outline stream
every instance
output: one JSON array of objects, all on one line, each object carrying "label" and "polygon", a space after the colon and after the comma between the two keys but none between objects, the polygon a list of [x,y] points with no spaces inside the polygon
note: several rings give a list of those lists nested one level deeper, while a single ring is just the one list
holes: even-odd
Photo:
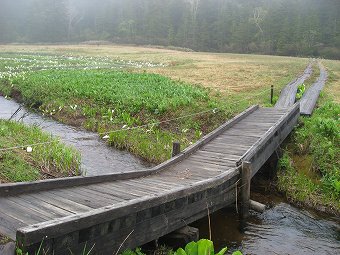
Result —
[{"label": "stream", "polygon": [[[77,149],[81,154],[81,167],[83,175],[89,176],[132,171],[144,170],[151,167],[151,166],[143,161],[127,152],[118,150],[111,147],[101,140],[97,134],[80,129],[65,125],[51,119],[32,112],[24,108],[22,108],[15,116],[13,119],[22,121],[24,124],[33,125],[37,125],[44,131],[60,138],[65,144],[70,145]],[[9,119],[12,115],[21,106],[13,100],[8,100],[0,96],[0,119]]]},{"label": "stream", "polygon": [[[264,213],[257,213],[252,211],[244,229],[240,232],[239,225],[239,217],[234,207],[229,207],[218,211],[210,216],[211,224],[212,239],[215,245],[215,253],[227,245],[229,251],[241,250],[243,254],[265,255],[263,254],[298,255],[309,255],[340,254],[340,219],[302,208],[298,208],[287,203],[282,197],[277,195],[273,192],[255,190],[252,194],[253,199],[270,206]],[[208,219],[204,218],[196,222],[193,226],[199,229],[201,238],[209,238],[209,226]]]}]

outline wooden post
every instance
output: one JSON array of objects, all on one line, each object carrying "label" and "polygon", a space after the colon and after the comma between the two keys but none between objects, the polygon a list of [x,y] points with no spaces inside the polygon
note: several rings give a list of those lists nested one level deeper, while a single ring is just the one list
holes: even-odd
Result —
[{"label": "wooden post", "polygon": [[274,88],[274,87],[275,86],[271,85],[271,104],[273,104]]},{"label": "wooden post", "polygon": [[180,143],[178,142],[173,142],[172,154],[172,158],[173,157],[177,156],[180,152]]},{"label": "wooden post", "polygon": [[243,221],[249,216],[250,200],[250,193],[251,173],[251,163],[249,162],[243,162],[242,164],[241,177],[241,204],[240,213],[241,221]]}]

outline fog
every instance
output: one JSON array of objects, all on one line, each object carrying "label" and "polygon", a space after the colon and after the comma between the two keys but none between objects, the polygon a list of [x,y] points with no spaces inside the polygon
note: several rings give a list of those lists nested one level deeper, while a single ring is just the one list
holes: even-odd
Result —
[{"label": "fog", "polygon": [[340,1],[336,0],[189,0],[102,0],[98,1],[88,0],[0,0],[0,43],[77,43],[87,41],[118,43],[147,44],[182,47],[200,51],[254,53],[288,55],[321,56],[335,58],[340,58]]}]

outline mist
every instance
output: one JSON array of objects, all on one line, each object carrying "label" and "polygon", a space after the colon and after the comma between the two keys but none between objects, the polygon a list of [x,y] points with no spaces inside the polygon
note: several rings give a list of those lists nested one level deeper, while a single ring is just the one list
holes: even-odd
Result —
[{"label": "mist", "polygon": [[0,0],[0,43],[78,43],[91,41],[95,43],[117,43],[147,45],[156,45],[182,47],[197,51],[252,53],[303,56],[317,56],[340,59],[340,1],[336,0],[198,0],[98,0]]}]

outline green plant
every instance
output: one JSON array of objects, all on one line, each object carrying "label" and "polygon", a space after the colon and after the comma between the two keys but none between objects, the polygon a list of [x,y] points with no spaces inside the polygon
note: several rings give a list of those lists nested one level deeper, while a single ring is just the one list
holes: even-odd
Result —
[{"label": "green plant", "polygon": [[[180,248],[173,254],[176,255],[224,255],[227,250],[227,246],[219,251],[219,252],[215,254],[214,250],[214,246],[212,241],[207,239],[202,239],[197,242],[192,242],[188,243],[185,247],[185,249]],[[235,255],[240,254],[240,252],[236,253],[232,253]]]},{"label": "green plant", "polygon": [[297,89],[296,99],[298,100],[302,98],[302,97],[305,92],[305,84],[300,84]]}]

